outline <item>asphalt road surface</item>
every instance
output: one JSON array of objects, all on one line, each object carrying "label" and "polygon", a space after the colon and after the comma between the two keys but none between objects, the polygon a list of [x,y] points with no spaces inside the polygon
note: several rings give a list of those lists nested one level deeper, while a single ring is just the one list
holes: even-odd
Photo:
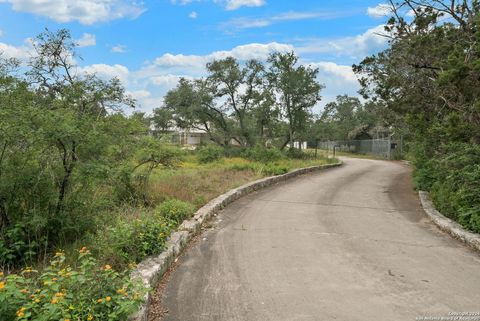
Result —
[{"label": "asphalt road surface", "polygon": [[480,255],[437,229],[426,217],[411,184],[409,167],[401,163],[358,159],[344,159],[345,166],[299,177],[284,184],[274,186],[240,199],[219,214],[214,223],[215,227],[203,234],[199,241],[192,246],[181,259],[181,263],[171,275],[163,293],[163,307],[167,309],[166,321],[310,321],[327,320],[376,321],[415,320],[452,315],[463,312],[477,313],[478,317],[467,320],[480,320]]}]

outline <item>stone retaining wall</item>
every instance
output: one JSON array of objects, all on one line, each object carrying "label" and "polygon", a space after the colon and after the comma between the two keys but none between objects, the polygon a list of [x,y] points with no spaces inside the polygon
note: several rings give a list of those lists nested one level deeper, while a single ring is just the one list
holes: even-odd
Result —
[{"label": "stone retaining wall", "polygon": [[425,211],[432,221],[442,230],[446,232],[455,238],[460,240],[475,250],[480,251],[480,235],[468,231],[464,229],[461,225],[454,221],[444,216],[439,212],[435,208],[429,196],[428,192],[423,191],[419,191],[420,200]]},{"label": "stone retaining wall", "polygon": [[[322,165],[299,169],[282,175],[264,178],[247,184],[232,190],[214,199],[198,210],[195,214],[192,219],[186,220],[181,224],[177,232],[172,233],[168,242],[166,250],[157,256],[148,258],[141,262],[132,273],[132,278],[139,278],[148,288],[154,288],[163,275],[169,268],[191,239],[201,231],[202,224],[223,208],[241,197],[260,189],[264,188],[300,175],[323,169],[334,167],[342,165],[341,163]],[[145,297],[145,302],[137,313],[129,318],[130,321],[147,321],[150,302],[150,293]]]}]

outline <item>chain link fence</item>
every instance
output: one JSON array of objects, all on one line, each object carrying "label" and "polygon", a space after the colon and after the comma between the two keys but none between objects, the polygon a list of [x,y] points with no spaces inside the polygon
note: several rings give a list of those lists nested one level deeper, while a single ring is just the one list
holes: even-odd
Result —
[{"label": "chain link fence", "polygon": [[394,159],[403,153],[401,143],[400,144],[388,138],[386,139],[356,140],[334,141],[322,141],[318,143],[318,149],[326,151],[328,153],[334,153],[340,152],[371,155],[378,158],[387,159]]}]

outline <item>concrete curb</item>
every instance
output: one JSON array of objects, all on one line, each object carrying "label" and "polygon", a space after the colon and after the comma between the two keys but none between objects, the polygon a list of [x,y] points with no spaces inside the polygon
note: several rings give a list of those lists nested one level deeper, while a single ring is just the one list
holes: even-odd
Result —
[{"label": "concrete curb", "polygon": [[443,231],[447,232],[449,234],[453,237],[463,242],[475,250],[480,251],[480,235],[470,232],[464,229],[461,225],[454,221],[444,216],[439,212],[435,208],[431,200],[428,192],[423,191],[419,191],[419,196],[424,210],[432,221]]},{"label": "concrete curb", "polygon": [[[186,220],[181,224],[177,232],[172,233],[168,242],[166,250],[157,256],[150,257],[139,263],[137,267],[132,273],[132,278],[141,280],[146,287],[154,288],[163,275],[175,261],[178,256],[193,237],[201,231],[202,224],[223,208],[241,197],[261,189],[306,173],[339,166],[343,164],[341,161],[339,163],[316,166],[299,169],[282,175],[264,178],[247,184],[227,192],[214,199],[198,210],[195,214],[192,219]],[[128,321],[147,321],[151,299],[150,292],[145,296],[145,303],[140,307],[139,311],[130,317]]]}]

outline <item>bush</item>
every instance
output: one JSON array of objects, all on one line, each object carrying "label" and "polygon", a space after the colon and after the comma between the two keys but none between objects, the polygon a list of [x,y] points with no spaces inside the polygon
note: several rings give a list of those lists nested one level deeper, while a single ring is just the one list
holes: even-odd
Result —
[{"label": "bush", "polygon": [[263,173],[268,176],[269,175],[274,175],[272,176],[281,175],[286,173],[289,171],[288,167],[280,165],[272,164],[267,164],[263,169]]},{"label": "bush", "polygon": [[312,157],[312,155],[301,150],[296,148],[289,148],[285,153],[288,158],[297,159],[304,159],[302,160],[311,159]]},{"label": "bush", "polygon": [[438,210],[443,214],[457,221],[466,228],[478,233],[480,228],[480,146],[472,144],[462,143],[453,143],[443,146],[442,154],[438,154],[433,157],[427,157],[425,153],[421,153],[423,150],[417,146],[414,164],[416,168],[414,174],[416,184],[419,189],[429,190],[433,200]]},{"label": "bush", "polygon": [[135,283],[130,280],[128,270],[121,273],[115,271],[108,264],[101,268],[86,248],[81,248],[76,262],[79,267],[73,268],[65,263],[65,255],[61,252],[56,254],[49,267],[41,274],[31,269],[26,269],[17,274],[11,274],[7,276],[0,274],[0,320],[30,320],[35,321],[58,320],[107,320],[111,321],[126,320],[138,307],[143,300],[145,290],[139,283]]},{"label": "bush", "polygon": [[96,253],[98,251],[98,256],[115,266],[122,267],[127,265],[133,262],[137,263],[149,256],[162,252],[165,248],[167,239],[177,224],[163,217],[154,215],[143,214],[138,219],[118,219],[116,223],[104,231],[98,233],[93,241]]},{"label": "bush", "polygon": [[201,163],[209,163],[214,162],[222,158],[224,154],[224,150],[220,146],[212,145],[214,144],[211,144],[203,146],[198,150],[197,155],[198,161]]},{"label": "bush", "polygon": [[281,152],[277,149],[273,148],[266,148],[261,145],[257,145],[253,148],[249,149],[244,152],[244,157],[251,160],[260,162],[264,163],[268,163],[280,160],[283,156]]},{"label": "bush", "polygon": [[260,169],[260,164],[256,163],[241,163],[237,164],[234,164],[229,167],[233,170],[242,171],[246,170],[257,171]]},{"label": "bush", "polygon": [[240,157],[245,153],[246,149],[245,147],[231,146],[229,146],[225,148],[224,151],[225,156],[230,158],[235,157]]},{"label": "bush", "polygon": [[166,219],[173,221],[177,224],[181,224],[184,220],[191,217],[195,211],[195,206],[187,202],[182,201],[175,199],[171,199],[164,202],[157,207],[156,212]]}]

